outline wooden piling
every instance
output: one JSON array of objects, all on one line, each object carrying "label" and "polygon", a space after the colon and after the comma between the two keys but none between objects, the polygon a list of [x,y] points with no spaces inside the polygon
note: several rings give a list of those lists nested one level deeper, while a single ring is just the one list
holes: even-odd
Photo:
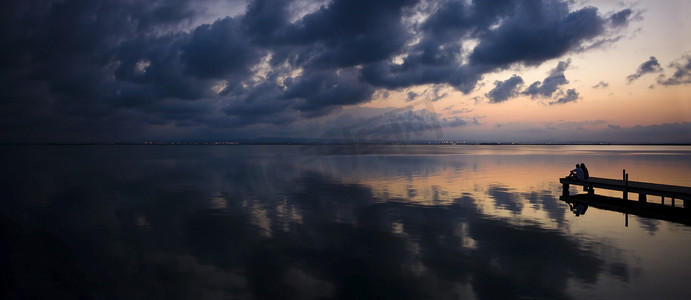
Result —
[{"label": "wooden piling", "polygon": [[569,196],[569,184],[567,183],[563,183],[563,188],[562,195],[565,196]]},{"label": "wooden piling", "polygon": [[623,181],[624,181],[623,198],[624,200],[628,200],[628,174],[625,173],[625,168],[623,171],[624,174],[622,175],[624,176]]}]

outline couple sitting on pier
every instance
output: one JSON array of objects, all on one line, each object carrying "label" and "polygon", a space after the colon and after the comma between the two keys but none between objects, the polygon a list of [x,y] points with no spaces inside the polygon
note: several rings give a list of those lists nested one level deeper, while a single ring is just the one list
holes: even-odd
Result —
[{"label": "couple sitting on pier", "polygon": [[584,163],[579,163],[581,164],[576,164],[576,168],[575,169],[570,171],[570,173],[566,178],[581,180],[583,180],[589,178],[589,173]]}]

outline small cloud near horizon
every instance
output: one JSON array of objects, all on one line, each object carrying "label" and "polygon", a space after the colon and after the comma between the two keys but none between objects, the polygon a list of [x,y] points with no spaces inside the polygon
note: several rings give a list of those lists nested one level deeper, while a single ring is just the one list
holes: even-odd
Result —
[{"label": "small cloud near horizon", "polygon": [[604,89],[608,87],[609,85],[608,83],[604,81],[600,81],[600,82],[593,86],[591,87],[595,89],[599,88],[603,88]]},{"label": "small cloud near horizon", "polygon": [[626,79],[629,84],[636,80],[642,76],[649,73],[658,73],[663,71],[662,67],[659,63],[656,57],[651,56],[649,60],[641,64],[638,68],[636,72],[627,76]]},{"label": "small cloud near horizon", "polygon": [[658,77],[657,82],[658,84],[666,86],[676,85],[691,84],[691,55],[686,54],[679,59],[668,66],[674,70],[674,71],[671,77],[667,78],[663,74]]}]

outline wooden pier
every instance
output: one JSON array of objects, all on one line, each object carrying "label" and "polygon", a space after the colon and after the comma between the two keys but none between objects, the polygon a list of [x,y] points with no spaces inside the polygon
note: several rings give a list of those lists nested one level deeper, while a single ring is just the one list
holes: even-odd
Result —
[{"label": "wooden pier", "polygon": [[570,185],[574,185],[583,186],[588,195],[594,195],[594,188],[618,191],[622,191],[622,200],[629,200],[629,193],[634,193],[638,194],[638,201],[643,203],[647,202],[647,195],[660,196],[662,200],[660,205],[665,205],[665,198],[671,199],[671,206],[675,208],[677,199],[683,201],[683,207],[687,209],[691,210],[691,188],[687,187],[632,181],[628,181],[628,175],[624,170],[622,173],[622,180],[592,177],[583,180],[579,180],[572,178],[560,178],[560,182],[563,186],[563,196],[568,197]]}]

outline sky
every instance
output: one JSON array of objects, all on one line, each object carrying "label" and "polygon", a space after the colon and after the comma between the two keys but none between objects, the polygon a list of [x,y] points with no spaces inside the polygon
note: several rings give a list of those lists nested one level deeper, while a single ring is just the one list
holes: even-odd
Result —
[{"label": "sky", "polygon": [[362,142],[384,140],[396,141],[557,142],[691,143],[691,22],[684,13],[691,11],[691,2],[682,0],[649,1],[567,0],[426,1],[418,0],[256,0],[252,1],[188,0],[152,1],[33,0],[7,1],[0,6],[0,143],[144,142],[149,141],[229,141],[262,137],[342,140]]}]

